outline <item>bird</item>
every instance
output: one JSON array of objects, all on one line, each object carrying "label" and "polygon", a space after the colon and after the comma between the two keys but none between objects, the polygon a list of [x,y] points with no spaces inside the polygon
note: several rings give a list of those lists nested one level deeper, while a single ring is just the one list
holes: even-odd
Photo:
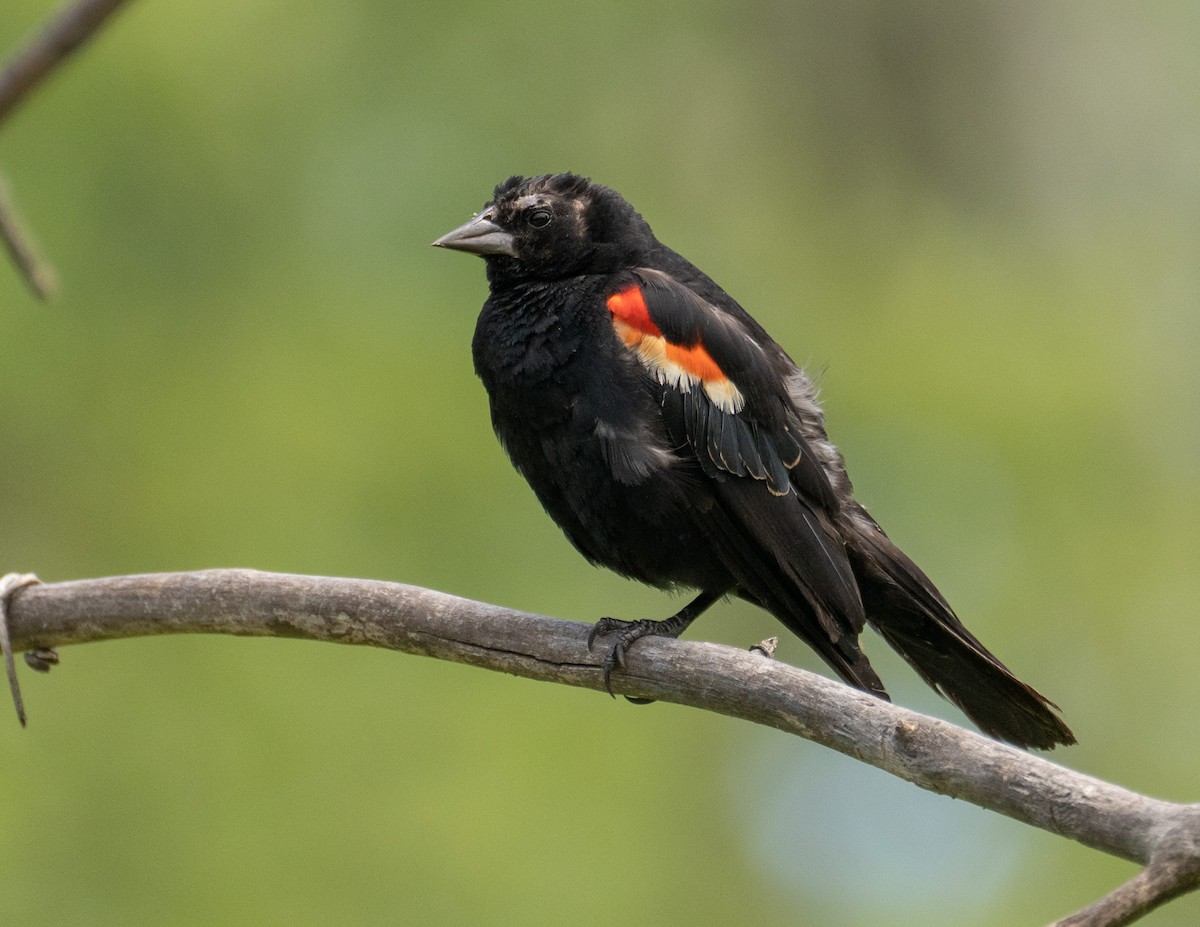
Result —
[{"label": "bird", "polygon": [[829,439],[814,381],[740,304],[706,274],[656,238],[645,218],[617,191],[571,172],[505,179],[474,218],[433,241],[434,246],[483,257],[489,289],[472,338],[473,365],[488,395],[492,428],[515,467],[571,543],[588,561],[657,588],[696,590],[688,604],[664,620],[601,618],[590,633],[587,646],[612,639],[602,664],[607,689],[633,643],[645,636],[677,637],[707,608],[730,595],[763,608],[810,646],[845,683],[885,700],[889,695],[859,642],[868,623],[933,688],[961,709],[983,733],[1021,747],[1047,749],[1076,742],[1053,702],[1019,679],[964,626],[932,581],[901,551],[855,498],[842,454]]}]

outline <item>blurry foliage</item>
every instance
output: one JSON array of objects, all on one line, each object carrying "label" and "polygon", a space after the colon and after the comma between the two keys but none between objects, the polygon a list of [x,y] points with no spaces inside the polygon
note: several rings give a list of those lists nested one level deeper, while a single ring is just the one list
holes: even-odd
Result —
[{"label": "blurry foliage", "polygon": [[[202,5],[135,3],[2,129],[0,165],[65,284],[57,304],[36,306],[10,271],[0,272],[0,565],[53,579],[230,565],[393,579],[568,617],[666,615],[675,602],[587,567],[560,537],[496,447],[468,353],[474,315],[486,292],[481,265],[426,246],[478,207],[507,174],[573,169],[624,191],[668,241],[726,285],[823,384],[831,424],[864,500],[990,646],[1058,702],[1083,743],[1062,761],[1162,797],[1196,801],[1200,499],[1200,312],[1200,124],[1195,2],[1143,7],[931,2],[441,5],[220,0]],[[1082,905],[1130,874],[1132,867],[908,787],[798,741],[664,705],[649,708],[391,654],[282,641],[162,639],[71,648],[51,678],[26,678],[31,730],[3,725],[5,915],[13,924],[422,924],[1037,924]],[[747,644],[777,630],[767,615],[729,604],[699,623],[694,635]],[[898,700],[958,720],[956,714],[868,640]],[[0,48],[11,48],[50,11],[45,1],[5,0]],[[1161,927],[1196,923],[1200,902],[1190,898],[1146,920]],[[802,644],[786,638],[779,657],[815,666]]]}]

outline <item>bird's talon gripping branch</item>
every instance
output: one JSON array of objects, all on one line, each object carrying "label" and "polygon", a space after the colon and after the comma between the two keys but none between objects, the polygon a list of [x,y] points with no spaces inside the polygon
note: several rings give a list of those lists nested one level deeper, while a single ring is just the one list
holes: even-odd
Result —
[{"label": "bird's talon gripping branch", "polygon": [[597,638],[606,636],[615,631],[622,631],[621,635],[605,655],[601,665],[603,672],[604,685],[607,692],[614,698],[616,697],[611,682],[611,676],[614,669],[624,669],[624,651],[639,634],[627,640],[626,636],[629,632],[630,628],[638,623],[609,617],[602,617],[593,626],[588,635],[587,644],[589,651],[593,650],[593,645]]},{"label": "bird's talon gripping branch", "polygon": [[8,626],[8,609],[14,594],[20,589],[41,582],[34,574],[9,573],[0,578],[0,648],[2,652],[11,695],[18,719],[23,728],[26,724],[26,717],[14,660]]},{"label": "bird's talon gripping branch", "polygon": [[[675,618],[663,620],[642,619],[630,621],[608,617],[603,617],[593,626],[588,638],[589,651],[595,639],[616,632],[617,638],[606,654],[602,663],[605,687],[609,694],[615,698],[611,682],[611,676],[614,669],[624,670],[626,662],[626,653],[632,644],[643,637],[650,636],[678,637]],[[626,696],[627,700],[635,704],[651,704],[654,700]]]},{"label": "bird's talon gripping branch", "polygon": [[595,640],[600,637],[606,636],[614,630],[625,626],[629,623],[622,620],[609,617],[601,617],[593,626],[590,630],[587,640],[587,646],[589,651],[593,650]]}]

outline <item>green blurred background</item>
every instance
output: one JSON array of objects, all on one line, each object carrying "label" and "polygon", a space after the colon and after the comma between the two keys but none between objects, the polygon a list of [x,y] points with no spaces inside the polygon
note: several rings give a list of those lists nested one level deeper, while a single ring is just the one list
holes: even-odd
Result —
[{"label": "green blurred background", "polygon": [[[678,602],[585,566],[542,512],[493,439],[468,346],[485,285],[481,262],[429,249],[428,242],[472,214],[506,175],[573,169],[622,190],[667,241],[727,286],[822,383],[833,436],[845,451],[862,500],[944,589],[970,627],[1022,675],[1056,699],[1082,742],[1056,759],[1159,797],[1199,800],[1200,555],[1200,73],[1198,4],[853,2],[404,4],[392,0],[155,2],[140,0],[2,128],[0,166],[64,283],[60,300],[43,308],[0,266],[0,570],[34,570],[46,580],[223,566],[392,579],[583,621],[605,614],[664,617]],[[1081,906],[1133,874],[1133,867],[951,800],[934,797],[792,737],[668,705],[640,709],[601,696],[391,653],[287,641],[161,638],[71,648],[50,678],[23,674],[31,728],[0,722],[4,920],[29,925],[240,924],[1014,925],[1043,923]],[[690,635],[745,645],[779,630],[768,615],[730,604],[703,619]],[[961,722],[874,638],[866,642],[898,701]],[[52,9],[40,0],[3,0],[0,49],[13,49]],[[1200,899],[1191,897],[1146,919],[1157,927],[1198,923]],[[780,658],[816,668],[807,648],[787,637]]]}]

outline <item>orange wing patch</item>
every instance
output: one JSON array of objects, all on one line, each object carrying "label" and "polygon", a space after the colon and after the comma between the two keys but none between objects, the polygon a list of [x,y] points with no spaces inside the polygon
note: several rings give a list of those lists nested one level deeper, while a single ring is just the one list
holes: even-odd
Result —
[{"label": "orange wing patch", "polygon": [[661,332],[651,319],[640,287],[634,284],[608,297],[606,302],[615,322],[619,322],[640,333],[661,337]]},{"label": "orange wing patch", "polygon": [[687,392],[694,386],[702,386],[712,402],[725,413],[736,414],[744,407],[744,397],[701,343],[688,347],[668,342],[652,319],[640,288],[635,284],[610,296],[606,301],[617,336],[635,352],[643,364],[652,371],[660,382]]}]

